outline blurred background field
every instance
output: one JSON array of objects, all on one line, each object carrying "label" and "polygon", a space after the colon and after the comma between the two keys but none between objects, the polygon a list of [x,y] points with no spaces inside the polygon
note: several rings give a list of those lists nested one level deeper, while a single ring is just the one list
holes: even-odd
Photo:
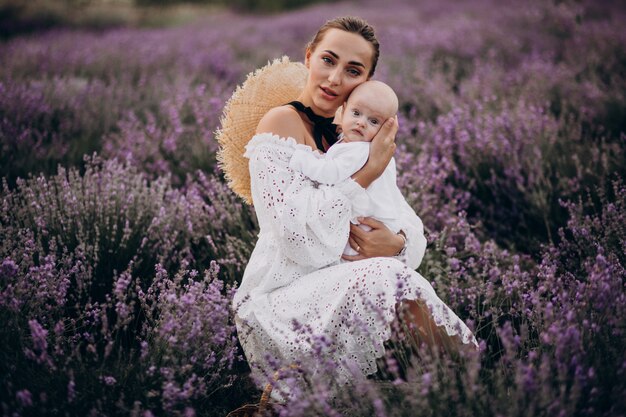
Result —
[{"label": "blurred background field", "polygon": [[322,1],[304,0],[197,0],[193,1],[169,0],[36,0],[32,1],[14,0],[1,0],[0,5],[0,37],[5,38],[31,32],[63,27],[67,28],[104,29],[116,27],[159,27],[176,26],[189,23],[220,11],[229,10],[241,13],[275,13],[308,5]]},{"label": "blurred background field", "polygon": [[4,415],[218,415],[259,397],[237,345],[229,303],[259,232],[253,210],[230,192],[216,163],[214,134],[225,102],[247,73],[284,54],[301,61],[306,42],[326,19],[345,14],[359,14],[375,26],[383,49],[376,76],[397,90],[401,107],[397,157],[399,187],[423,220],[430,246],[418,271],[433,283],[439,295],[474,328],[484,350],[480,358],[467,358],[462,367],[445,361],[404,362],[409,381],[390,394],[372,379],[332,400],[324,382],[298,394],[284,415],[514,415],[620,416],[626,414],[626,321],[626,184],[626,40],[624,4],[616,1],[389,1],[303,2],[286,0],[214,2],[33,1],[0,0],[0,173],[3,182],[0,224],[0,346],[0,405]]}]

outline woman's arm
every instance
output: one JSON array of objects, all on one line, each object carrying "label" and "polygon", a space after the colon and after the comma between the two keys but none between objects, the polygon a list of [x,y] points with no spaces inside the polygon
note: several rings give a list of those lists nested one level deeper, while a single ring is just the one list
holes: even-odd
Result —
[{"label": "woman's arm", "polygon": [[359,223],[369,226],[372,230],[366,231],[351,223],[350,226],[350,234],[349,241],[350,245],[354,250],[358,249],[359,254],[354,256],[342,255],[343,259],[352,261],[375,257],[391,257],[395,256],[401,252],[404,246],[405,242],[404,238],[388,229],[383,223],[375,219],[368,217],[358,217]]},{"label": "woman's arm", "polygon": [[[400,234],[395,234],[382,223],[374,219],[368,218],[358,219],[362,223],[373,229],[369,232],[351,224],[349,243],[354,250],[358,248],[359,255],[350,257],[343,257],[347,260],[356,260],[373,257],[384,256],[395,256],[410,267],[415,270],[420,264],[425,252],[426,244],[422,222],[413,209],[406,201],[396,183],[396,167],[392,158],[387,169],[377,182],[367,192],[377,194],[379,199],[385,207],[390,207],[395,214],[388,217],[393,218],[394,230],[401,230]],[[387,193],[381,192],[388,189]]]},{"label": "woman's arm", "polygon": [[371,143],[369,158],[366,164],[352,176],[352,179],[364,188],[366,188],[382,174],[393,156],[396,148],[395,141],[395,136],[398,130],[398,122],[397,116],[387,120],[374,138]]}]

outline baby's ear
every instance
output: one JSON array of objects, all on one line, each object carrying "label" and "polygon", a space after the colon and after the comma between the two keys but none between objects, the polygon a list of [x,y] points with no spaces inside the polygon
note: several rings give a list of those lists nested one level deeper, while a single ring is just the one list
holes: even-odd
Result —
[{"label": "baby's ear", "polygon": [[346,104],[344,101],[344,104],[337,109],[334,118],[333,123],[338,125],[341,124],[341,118],[342,120],[343,112]]}]

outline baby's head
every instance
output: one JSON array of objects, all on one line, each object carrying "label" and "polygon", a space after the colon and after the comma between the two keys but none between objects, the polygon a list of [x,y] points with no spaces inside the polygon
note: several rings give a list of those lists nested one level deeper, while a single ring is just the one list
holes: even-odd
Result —
[{"label": "baby's head", "polygon": [[392,88],[380,81],[370,80],[361,84],[354,89],[343,106],[340,125],[342,129],[344,142],[362,141],[370,142],[379,130],[383,123],[391,117],[395,116],[398,110],[398,99]]}]

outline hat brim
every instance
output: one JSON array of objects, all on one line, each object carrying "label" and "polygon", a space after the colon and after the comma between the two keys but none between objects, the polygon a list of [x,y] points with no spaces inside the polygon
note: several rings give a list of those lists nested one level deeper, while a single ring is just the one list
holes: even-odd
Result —
[{"label": "hat brim", "polygon": [[215,134],[220,147],[217,155],[218,163],[225,174],[229,187],[248,204],[252,204],[248,159],[244,157],[245,147],[256,131],[257,126],[262,117],[271,109],[285,104],[298,98],[304,88],[308,74],[306,66],[299,62],[291,62],[286,55],[280,59],[276,59],[267,65],[248,74],[247,79],[235,91],[225,106],[220,121],[222,126]]}]

